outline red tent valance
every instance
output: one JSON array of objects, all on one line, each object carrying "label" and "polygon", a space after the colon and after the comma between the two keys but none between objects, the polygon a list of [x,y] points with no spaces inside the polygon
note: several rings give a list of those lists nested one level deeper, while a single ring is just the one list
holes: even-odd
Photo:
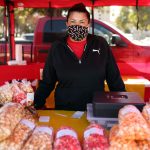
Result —
[{"label": "red tent valance", "polygon": [[[32,8],[46,8],[50,6],[52,7],[59,8],[63,8],[72,6],[74,4],[82,2],[87,6],[92,6],[92,0],[81,0],[83,1],[79,0],[11,0],[13,2],[14,2],[14,6],[15,8],[19,7]],[[138,1],[138,6],[150,6],[150,0],[99,0],[95,0],[94,5],[95,6],[110,6],[114,5],[123,6],[136,6],[137,1]],[[5,3],[4,2],[5,0],[0,0],[0,5],[3,6],[4,6]],[[8,0],[6,1],[11,1],[9,0]]]}]

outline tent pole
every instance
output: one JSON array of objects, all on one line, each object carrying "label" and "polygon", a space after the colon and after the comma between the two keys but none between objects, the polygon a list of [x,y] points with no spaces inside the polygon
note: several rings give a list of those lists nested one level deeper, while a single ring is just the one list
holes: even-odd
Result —
[{"label": "tent pole", "polygon": [[8,36],[9,48],[10,56],[10,60],[16,59],[15,58],[15,46],[14,35],[15,31],[13,30],[15,30],[14,15],[14,3],[9,0],[6,0],[7,11],[8,17],[8,27],[9,25],[8,29],[9,33]]},{"label": "tent pole", "polygon": [[52,31],[52,15],[53,17],[52,11],[51,2],[49,0],[49,8],[48,8],[50,12],[51,24],[51,33]]},{"label": "tent pole", "polygon": [[92,8],[91,6],[92,10],[92,35],[94,35],[94,4],[95,0],[92,0]]},{"label": "tent pole", "polygon": [[7,30],[8,30],[7,25],[8,27],[7,21],[7,17],[8,17],[7,13],[6,9],[7,10],[6,6],[7,7],[5,4],[4,10],[3,21],[4,25],[3,30],[3,34],[5,41],[4,45],[4,49],[5,53],[4,51],[5,55],[4,60],[4,64],[8,63],[7,62],[7,55],[8,49],[7,45],[8,41]]}]

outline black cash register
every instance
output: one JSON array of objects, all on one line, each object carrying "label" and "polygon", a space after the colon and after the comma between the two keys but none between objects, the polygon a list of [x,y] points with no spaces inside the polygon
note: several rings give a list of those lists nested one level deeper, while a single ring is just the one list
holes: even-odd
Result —
[{"label": "black cash register", "polygon": [[140,96],[138,93],[134,92],[95,92],[93,98],[92,104],[93,110],[93,115],[94,117],[109,118],[117,118],[118,116],[119,109],[123,107],[125,105],[131,104],[136,106],[140,111],[142,110],[144,105],[145,105],[144,101]]}]

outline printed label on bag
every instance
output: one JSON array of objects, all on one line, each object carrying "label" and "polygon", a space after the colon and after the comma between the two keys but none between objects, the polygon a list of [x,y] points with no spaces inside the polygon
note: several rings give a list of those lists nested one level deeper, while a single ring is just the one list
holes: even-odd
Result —
[{"label": "printed label on bag", "polygon": [[20,123],[24,124],[25,125],[31,129],[34,129],[35,125],[34,123],[26,119],[22,119]]},{"label": "printed label on bag", "polygon": [[36,127],[36,130],[35,128],[34,133],[40,132],[49,133],[47,134],[52,135],[53,129],[51,127],[41,126],[40,127]]},{"label": "printed label on bag", "polygon": [[7,102],[4,106],[4,107],[13,106],[14,105],[15,107],[16,103],[10,102],[8,104]]},{"label": "printed label on bag", "polygon": [[63,129],[59,131],[58,131],[56,135],[56,138],[59,138],[63,136],[70,135],[68,136],[73,136],[73,137],[77,138],[77,134],[72,130],[68,129]]},{"label": "printed label on bag", "polygon": [[34,93],[27,93],[27,101],[34,101]]},{"label": "printed label on bag", "polygon": [[4,110],[8,108],[7,107],[15,106],[16,105],[20,105],[18,103],[8,102],[10,103],[6,103],[0,110],[0,113],[4,111],[6,111]]},{"label": "printed label on bag", "polygon": [[104,135],[103,130],[104,129],[93,128],[91,128],[87,130],[84,132],[84,138],[86,138],[90,136],[92,134]]}]

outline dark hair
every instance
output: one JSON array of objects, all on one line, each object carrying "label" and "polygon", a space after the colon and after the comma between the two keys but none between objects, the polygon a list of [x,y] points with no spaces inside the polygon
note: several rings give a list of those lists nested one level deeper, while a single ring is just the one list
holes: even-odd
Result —
[{"label": "dark hair", "polygon": [[87,10],[84,4],[83,3],[79,3],[74,5],[68,10],[67,19],[68,22],[68,19],[71,13],[74,12],[78,12],[85,13],[87,17],[89,22],[90,22],[90,14]]}]

